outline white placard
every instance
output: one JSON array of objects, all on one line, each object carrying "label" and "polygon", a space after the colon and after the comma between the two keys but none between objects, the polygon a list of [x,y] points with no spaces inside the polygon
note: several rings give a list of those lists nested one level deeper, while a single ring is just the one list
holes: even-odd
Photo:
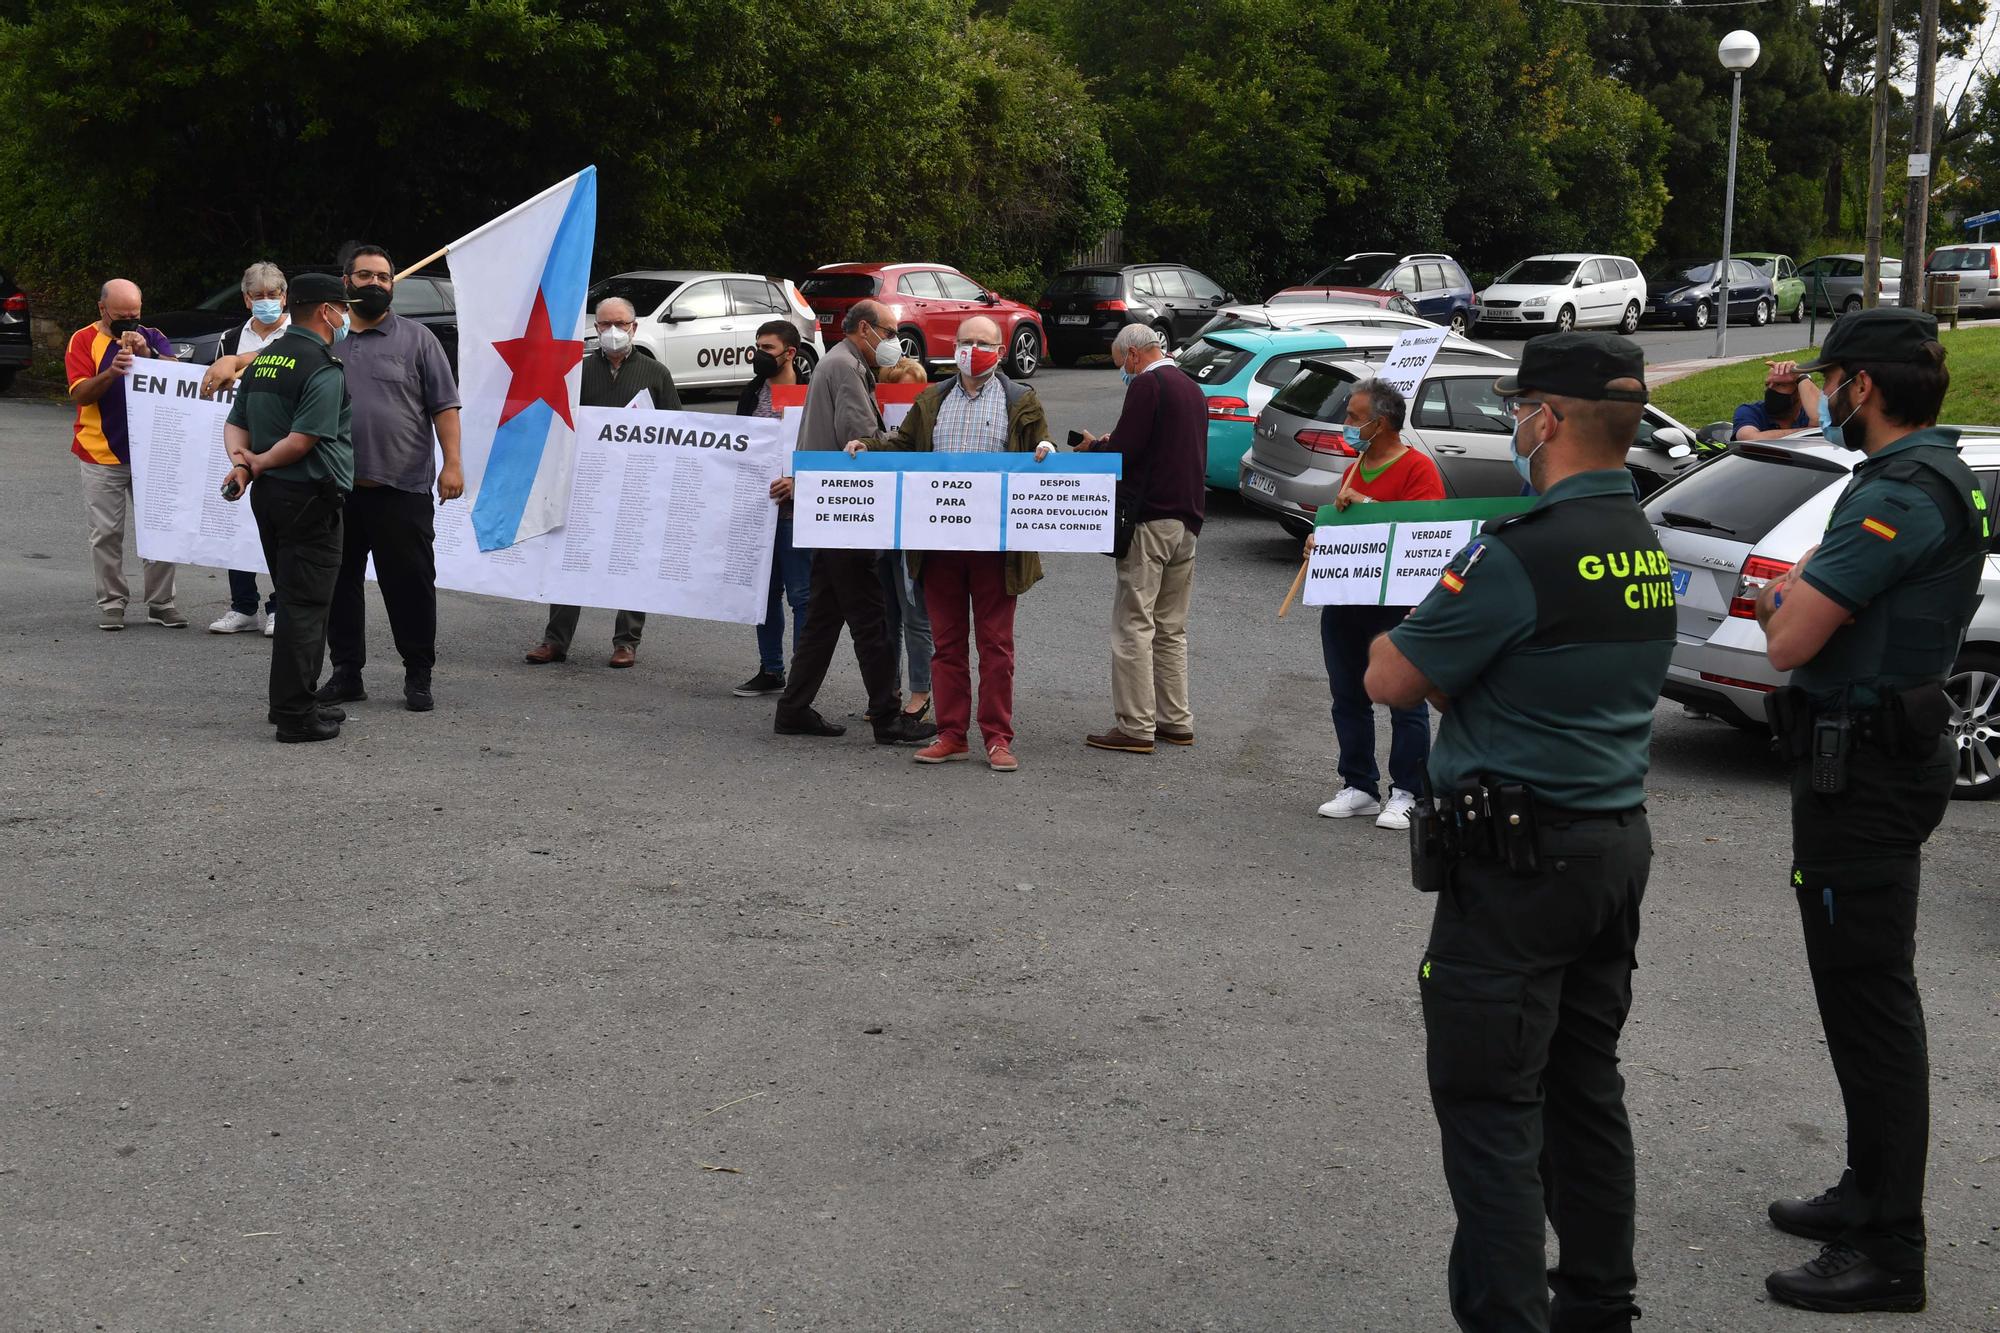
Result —
[{"label": "white placard", "polygon": [[1406,399],[1413,401],[1420,385],[1450,333],[1446,327],[1410,331],[1401,335],[1373,372],[1374,377],[1397,388]]},{"label": "white placard", "polygon": [[1931,174],[1931,158],[1929,154],[1923,153],[1908,154],[1906,173],[1908,178],[1917,178],[1926,177]]},{"label": "white placard", "polygon": [[219,492],[229,468],[222,432],[233,401],[233,392],[205,401],[198,394],[205,367],[160,360],[140,360],[124,385],[134,493],[134,528],[142,559],[261,571],[264,563],[257,527],[246,497],[230,503]]},{"label": "white placard", "polygon": [[1116,478],[1110,473],[1059,473],[1016,471],[1007,475],[1006,549],[1045,552],[1108,552],[1111,548],[1115,519]]},{"label": "white placard", "polygon": [[899,546],[905,549],[975,551],[996,549],[1003,505],[1005,475],[997,472],[907,472],[903,473],[902,513]]},{"label": "white placard", "polygon": [[890,471],[807,471],[797,473],[794,503],[794,544],[801,548],[822,548],[886,550],[897,546],[898,473]]},{"label": "white placard", "polygon": [[1439,521],[1333,525],[1317,527],[1301,601],[1308,605],[1359,605],[1414,606],[1424,600],[1452,560],[1479,532],[1483,519],[1456,519]]}]

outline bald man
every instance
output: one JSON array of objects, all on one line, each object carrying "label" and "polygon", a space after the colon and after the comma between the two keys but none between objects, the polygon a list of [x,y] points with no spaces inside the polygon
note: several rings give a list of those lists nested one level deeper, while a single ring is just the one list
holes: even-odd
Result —
[{"label": "bald man", "polygon": [[[134,282],[114,278],[100,288],[97,320],[71,335],[64,360],[71,401],[77,406],[70,447],[79,460],[90,529],[100,629],[115,632],[125,627],[128,590],[123,567],[125,521],[132,493],[125,382],[139,358],[175,359],[171,343],[157,330],[141,325],[142,293]],[[173,629],[186,628],[188,621],[175,606],[175,566],[169,562],[144,561],[144,590],[149,623]]]},{"label": "bald man", "polygon": [[[973,715],[971,665],[967,650],[968,629],[977,643],[979,662],[977,713],[982,755],[993,772],[1013,772],[1019,767],[1013,748],[1014,613],[1018,596],[1042,578],[1041,562],[1035,552],[911,551],[904,553],[912,579],[920,579],[933,633],[933,675],[937,738],[912,756],[919,764],[938,764],[970,758],[969,730]],[[850,457],[870,447],[900,451],[947,453],[1024,452],[1042,462],[1054,451],[1044,410],[1031,387],[1014,382],[998,369],[1004,345],[998,324],[983,315],[962,322],[954,345],[958,375],[921,393],[899,427],[847,442]]]}]

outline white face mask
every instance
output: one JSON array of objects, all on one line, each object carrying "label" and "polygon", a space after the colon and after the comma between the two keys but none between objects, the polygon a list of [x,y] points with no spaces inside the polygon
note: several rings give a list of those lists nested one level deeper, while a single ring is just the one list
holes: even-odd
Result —
[{"label": "white face mask", "polygon": [[873,354],[877,369],[887,369],[893,367],[903,358],[901,342],[893,336],[885,336],[876,346]]},{"label": "white face mask", "polygon": [[607,355],[620,355],[629,350],[633,342],[633,334],[628,330],[619,326],[612,326],[599,333],[599,349]]}]

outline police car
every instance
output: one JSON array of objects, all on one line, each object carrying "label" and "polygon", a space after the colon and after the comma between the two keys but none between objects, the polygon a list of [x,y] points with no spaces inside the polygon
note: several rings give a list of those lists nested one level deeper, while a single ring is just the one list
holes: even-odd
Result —
[{"label": "police car", "polygon": [[[1859,454],[1831,445],[1814,430],[1773,442],[1741,443],[1661,488],[1647,500],[1646,511],[1670,560],[1677,603],[1677,640],[1663,695],[1751,730],[1764,727],[1763,699],[1789,679],[1768,662],[1765,637],[1755,618],[1755,598],[1768,582],[1788,570],[1819,541]],[[1956,796],[1981,799],[2000,794],[2000,531],[1996,531],[1981,585],[1981,597],[1949,682],[1959,766]],[[1965,427],[1959,450],[1986,496],[1988,513],[2000,512],[2000,428]]]},{"label": "police car", "polygon": [[[797,360],[809,370],[825,352],[812,310],[791,281],[754,274],[683,270],[648,270],[623,273],[597,281],[587,294],[590,312],[604,297],[617,296],[631,302],[637,315],[636,349],[665,363],[678,389],[742,386],[751,380],[757,328],[769,320],[786,319],[800,331]],[[595,334],[587,325],[584,341],[594,350]]]}]

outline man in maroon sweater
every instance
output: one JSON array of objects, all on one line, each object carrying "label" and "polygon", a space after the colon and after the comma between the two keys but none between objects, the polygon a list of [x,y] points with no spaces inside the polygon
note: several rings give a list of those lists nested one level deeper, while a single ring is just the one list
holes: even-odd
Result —
[{"label": "man in maroon sweater", "polygon": [[1149,327],[1131,324],[1114,339],[1111,356],[1128,385],[1120,419],[1109,436],[1084,436],[1084,448],[1123,455],[1123,486],[1137,497],[1136,527],[1128,554],[1117,562],[1111,695],[1117,724],[1104,733],[1086,737],[1088,746],[1131,753],[1152,753],[1157,738],[1178,745],[1193,745],[1192,715],[1189,707],[1187,629],[1197,538],[1203,519],[1207,408],[1201,389],[1164,354],[1157,334]]}]

